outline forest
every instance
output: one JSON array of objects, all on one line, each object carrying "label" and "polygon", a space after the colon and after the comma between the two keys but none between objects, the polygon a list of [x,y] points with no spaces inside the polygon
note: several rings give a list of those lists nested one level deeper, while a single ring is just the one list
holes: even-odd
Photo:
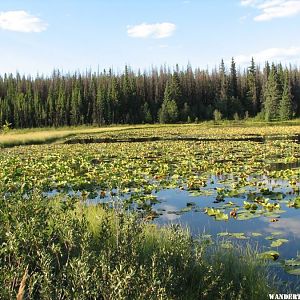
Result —
[{"label": "forest", "polygon": [[51,76],[38,75],[34,77],[17,74],[5,74],[0,77],[0,125],[9,124],[14,128],[61,126],[125,124],[195,122],[214,119],[246,119],[250,117],[255,117],[259,120],[271,121],[276,120],[287,120],[300,116],[300,70],[296,67],[266,62],[263,67],[257,65],[253,59],[247,68],[240,70],[232,57],[231,65],[227,68],[222,60],[219,66],[210,71],[198,68],[193,69],[190,64],[184,69],[180,69],[178,65],[173,69],[167,66],[155,67],[148,71],[140,71],[134,72],[129,66],[125,66],[125,71],[116,73],[112,69],[95,72],[90,71],[70,73],[63,73],[58,70],[54,70]]}]

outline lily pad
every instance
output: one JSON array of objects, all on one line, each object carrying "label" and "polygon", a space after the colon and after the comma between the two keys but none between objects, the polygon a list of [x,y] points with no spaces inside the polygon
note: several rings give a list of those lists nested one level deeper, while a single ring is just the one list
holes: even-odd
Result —
[{"label": "lily pad", "polygon": [[285,260],[284,262],[285,266],[295,267],[296,266],[300,266],[300,260],[292,259],[288,259],[290,260]]},{"label": "lily pad", "polygon": [[300,268],[295,268],[297,269],[290,269],[286,270],[287,273],[293,275],[300,276]]},{"label": "lily pad", "polygon": [[221,237],[227,236],[230,234],[227,232],[221,232],[217,234],[217,235]]},{"label": "lily pad", "polygon": [[271,246],[272,247],[278,247],[285,243],[289,242],[288,241],[287,239],[279,239],[272,241]]},{"label": "lily pad", "polygon": [[243,232],[239,233],[231,233],[230,236],[235,238],[238,239],[247,239],[248,237],[247,238]]},{"label": "lily pad", "polygon": [[257,232],[252,232],[251,236],[252,235],[254,237],[262,236],[262,234]]},{"label": "lily pad", "polygon": [[229,215],[222,212],[221,212],[215,215],[215,219],[218,221],[228,221],[229,217],[227,216]]},{"label": "lily pad", "polygon": [[264,259],[268,259],[277,260],[279,257],[279,252],[271,250],[269,251],[263,252],[259,254],[259,258]]}]

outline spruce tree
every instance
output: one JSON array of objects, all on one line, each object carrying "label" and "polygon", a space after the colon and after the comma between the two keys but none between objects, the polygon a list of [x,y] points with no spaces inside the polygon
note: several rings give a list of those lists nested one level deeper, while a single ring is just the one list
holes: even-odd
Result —
[{"label": "spruce tree", "polygon": [[[0,126],[8,122],[14,127],[58,126],[65,125],[119,123],[135,123],[148,122],[159,114],[161,121],[166,122],[187,121],[189,115],[191,119],[213,119],[213,110],[219,110],[225,118],[232,118],[236,112],[242,118],[248,110],[251,117],[260,112],[264,107],[266,120],[291,118],[293,114],[300,117],[300,72],[298,68],[283,69],[281,64],[270,66],[268,62],[262,71],[251,61],[250,67],[242,73],[238,73],[233,59],[227,75],[224,62],[222,60],[219,70],[215,69],[211,71],[198,68],[193,70],[189,64],[186,70],[179,70],[178,65],[173,72],[165,66],[159,69],[153,68],[149,71],[133,73],[128,66],[122,74],[114,74],[112,70],[94,73],[88,71],[84,74],[62,74],[58,71],[54,71],[50,76],[39,76],[33,77],[8,74],[0,75]],[[288,72],[289,84],[285,79]]]},{"label": "spruce tree", "polygon": [[177,121],[178,117],[178,108],[176,102],[172,97],[173,95],[174,97],[174,91],[172,90],[173,86],[168,81],[165,89],[164,98],[161,108],[159,111],[158,115],[160,124],[161,123],[173,123]]},{"label": "spruce tree", "polygon": [[237,76],[237,74],[235,62],[233,56],[232,58],[230,72],[230,97],[235,98],[239,97],[238,96]]},{"label": "spruce tree", "polygon": [[226,74],[225,65],[223,60],[222,58],[219,71],[220,81],[218,94],[219,96],[217,100],[216,106],[219,111],[226,117],[228,117],[229,99],[228,83],[228,79]]},{"label": "spruce tree", "polygon": [[280,119],[283,120],[283,121],[292,119],[293,113],[293,107],[291,91],[290,79],[289,78],[288,72],[286,69],[284,77],[284,84],[282,97],[280,103],[280,111],[279,109]]},{"label": "spruce tree", "polygon": [[279,116],[279,104],[281,97],[278,82],[277,73],[275,65],[273,64],[270,72],[268,78],[265,89],[264,95],[265,119],[266,121],[270,121],[278,118]]},{"label": "spruce tree", "polygon": [[258,110],[259,103],[258,98],[258,91],[256,73],[256,68],[255,63],[253,58],[252,58],[250,67],[248,68],[247,77],[247,91],[246,95],[247,101],[247,105],[249,102],[249,109],[247,106],[246,110],[250,111],[251,115],[253,116],[257,114]]}]

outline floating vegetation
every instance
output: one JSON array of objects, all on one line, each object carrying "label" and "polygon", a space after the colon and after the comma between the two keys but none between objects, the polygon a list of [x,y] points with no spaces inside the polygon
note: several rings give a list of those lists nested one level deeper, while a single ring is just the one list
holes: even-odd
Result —
[{"label": "floating vegetation", "polygon": [[300,257],[298,256],[295,258],[284,260],[284,267],[286,271],[288,274],[300,276]]},{"label": "floating vegetation", "polygon": [[[63,197],[72,196],[80,197],[83,203],[107,205],[111,207],[114,199],[120,200],[126,209],[138,212],[145,221],[160,224],[171,222],[182,223],[190,227],[193,234],[197,234],[207,226],[212,237],[219,235],[225,239],[254,242],[267,251],[260,253],[263,258],[279,259],[279,254],[271,249],[280,247],[282,260],[294,255],[300,232],[297,219],[300,215],[300,146],[299,141],[293,138],[300,132],[300,126],[278,127],[206,127],[199,125],[180,126],[144,127],[114,131],[75,136],[54,144],[23,146],[1,149],[0,156],[0,180],[7,193],[11,194],[20,191],[25,197],[33,190],[40,190],[44,196],[50,198],[56,195]],[[231,248],[229,240],[224,247]],[[293,268],[292,272],[297,273]]]},{"label": "floating vegetation", "polygon": [[279,239],[272,241],[271,246],[272,247],[278,247],[285,243],[286,243],[290,240],[286,239]]},{"label": "floating vegetation", "polygon": [[279,257],[279,252],[271,250],[269,251],[263,252],[259,254],[259,258],[264,259],[268,259],[277,260]]}]

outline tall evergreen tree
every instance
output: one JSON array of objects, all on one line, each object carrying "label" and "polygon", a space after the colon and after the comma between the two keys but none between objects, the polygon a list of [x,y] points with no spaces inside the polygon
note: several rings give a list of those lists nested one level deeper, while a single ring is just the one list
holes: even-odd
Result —
[{"label": "tall evergreen tree", "polygon": [[230,97],[233,98],[238,98],[238,92],[237,79],[237,75],[236,66],[233,56],[232,58],[230,70]]},{"label": "tall evergreen tree", "polygon": [[178,108],[176,102],[172,97],[173,95],[174,97],[174,89],[173,91],[174,86],[169,82],[168,81],[165,89],[164,98],[160,111],[159,109],[159,111],[158,115],[160,123],[172,123],[177,121],[178,117]]},{"label": "tall evergreen tree", "polygon": [[222,59],[219,71],[220,81],[219,86],[219,90],[218,94],[219,96],[217,100],[216,107],[222,114],[224,116],[227,118],[228,117],[229,99],[228,79],[226,74],[225,65],[223,59]]},{"label": "tall evergreen tree", "polygon": [[246,93],[247,101],[247,106],[248,106],[246,110],[253,116],[257,114],[259,107],[258,91],[256,73],[256,68],[255,63],[253,58],[252,58],[250,67],[248,68],[247,77],[247,95]]},{"label": "tall evergreen tree", "polygon": [[284,84],[282,97],[280,103],[280,111],[279,109],[280,119],[283,120],[289,120],[292,118],[293,114],[293,105],[292,101],[291,88],[289,76],[287,69],[285,72],[284,79]]},{"label": "tall evergreen tree", "polygon": [[281,98],[276,68],[274,64],[273,64],[269,75],[267,81],[264,95],[265,119],[266,121],[270,121],[275,119],[279,117],[279,103]]},{"label": "tall evergreen tree", "polygon": [[[224,118],[231,118],[235,115],[243,116],[247,115],[254,116],[264,108],[266,120],[281,118],[288,119],[293,114],[300,117],[300,69],[290,66],[289,70],[283,70],[281,64],[272,66],[267,62],[263,70],[252,61],[250,67],[242,72],[236,70],[236,63],[232,60],[228,75],[223,60],[219,69],[205,70],[199,68],[193,69],[189,64],[185,70],[180,70],[177,65],[173,72],[165,66],[147,71],[134,73],[127,66],[123,73],[115,74],[112,70],[95,73],[90,71],[83,73],[65,74],[55,71],[49,76],[28,77],[9,74],[0,75],[0,126],[8,122],[14,127],[59,126],[63,125],[128,123],[154,122],[158,119],[154,117],[160,115],[160,120],[166,122],[187,121],[188,117],[199,120],[212,119],[214,110],[220,111]],[[289,79],[289,85],[285,80],[287,71]]]}]

